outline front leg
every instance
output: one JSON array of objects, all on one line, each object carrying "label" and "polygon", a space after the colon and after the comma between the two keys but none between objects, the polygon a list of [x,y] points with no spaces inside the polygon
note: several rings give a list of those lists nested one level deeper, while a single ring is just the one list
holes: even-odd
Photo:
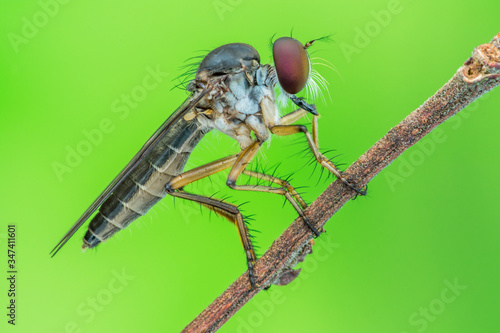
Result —
[{"label": "front leg", "polygon": [[359,195],[366,195],[366,191],[357,188],[344,178],[341,171],[327,158],[319,151],[318,137],[318,133],[317,116],[314,116],[312,121],[313,135],[309,132],[305,126],[301,125],[278,125],[274,126],[270,129],[271,133],[282,136],[292,135],[298,133],[304,133],[310,148],[313,153],[316,160],[319,163],[333,174],[339,179],[346,185],[353,190]]}]

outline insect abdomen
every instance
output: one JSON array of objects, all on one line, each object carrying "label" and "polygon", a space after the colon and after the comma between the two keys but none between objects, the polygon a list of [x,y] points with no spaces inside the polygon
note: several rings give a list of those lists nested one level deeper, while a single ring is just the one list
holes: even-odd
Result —
[{"label": "insect abdomen", "polygon": [[181,118],[172,127],[140,163],[124,180],[100,207],[98,212],[91,221],[83,240],[83,248],[91,248],[106,240],[118,231],[124,228],[137,218],[147,213],[150,208],[166,195],[165,186],[172,178],[181,173],[190,154],[199,141],[208,130],[200,125],[195,119],[188,121]]}]

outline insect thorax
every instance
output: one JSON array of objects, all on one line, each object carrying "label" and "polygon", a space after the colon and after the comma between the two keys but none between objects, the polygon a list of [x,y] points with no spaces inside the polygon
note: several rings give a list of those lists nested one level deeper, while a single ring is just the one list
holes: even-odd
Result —
[{"label": "insect thorax", "polygon": [[[274,91],[275,77],[274,68],[269,65],[260,65],[258,55],[251,46],[244,44],[228,44],[211,52],[201,63],[196,77],[187,88],[195,93],[206,87],[211,88],[197,106],[191,117],[196,117],[202,125],[214,128],[228,135],[238,141],[243,149],[255,140],[251,136],[252,131],[257,139],[264,141],[270,136],[268,129],[276,124],[279,118],[278,111],[276,107]],[[231,55],[239,52],[240,59],[233,59],[223,52],[228,51]],[[213,56],[214,51],[219,56],[219,63]],[[228,50],[223,47],[233,46]]]}]

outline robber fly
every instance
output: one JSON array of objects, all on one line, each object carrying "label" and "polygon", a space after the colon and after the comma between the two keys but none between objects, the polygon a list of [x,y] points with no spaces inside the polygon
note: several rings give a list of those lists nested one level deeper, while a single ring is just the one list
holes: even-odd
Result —
[{"label": "robber fly", "polygon": [[[151,207],[168,194],[172,196],[197,202],[227,219],[236,225],[247,259],[249,280],[252,287],[256,285],[253,269],[256,258],[247,226],[237,206],[220,200],[191,193],[184,191],[186,185],[226,169],[230,169],[226,184],[233,189],[274,193],[285,196],[312,231],[318,236],[321,232],[313,227],[304,216],[305,203],[296,191],[287,181],[269,175],[245,169],[270,134],[284,136],[301,133],[305,136],[316,161],[359,194],[365,194],[346,181],[334,164],[319,152],[317,134],[317,109],[295,95],[302,90],[311,79],[311,65],[307,50],[316,40],[304,44],[290,37],[282,37],[273,42],[273,55],[275,66],[261,64],[258,52],[251,45],[240,43],[226,44],[215,49],[204,57],[197,70],[195,78],[187,86],[190,96],[160,127],[126,166],[84,213],[51,252],[54,256],[95,211],[99,211],[92,219],[83,240],[83,248],[93,248],[127,226],[136,219],[146,214]],[[238,154],[232,155],[184,172],[184,167],[192,151],[205,134],[215,128],[239,142],[241,150]],[[283,95],[300,108],[280,118],[276,101],[274,89],[278,85]],[[278,186],[238,185],[237,180],[241,174],[269,181]],[[305,126],[291,124],[308,113],[313,115],[312,136]]]}]

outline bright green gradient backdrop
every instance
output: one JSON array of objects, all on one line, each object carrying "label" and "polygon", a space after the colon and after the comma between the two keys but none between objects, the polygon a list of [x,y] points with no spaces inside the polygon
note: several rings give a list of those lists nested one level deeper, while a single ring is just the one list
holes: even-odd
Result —
[{"label": "bright green gradient backdrop", "polygon": [[[273,2],[269,1],[74,1],[46,8],[54,15],[47,17],[38,1],[1,1],[1,59],[0,136],[2,188],[0,237],[2,272],[6,272],[6,224],[17,224],[18,294],[18,315],[15,329],[6,324],[7,287],[5,277],[0,284],[2,329],[14,332],[178,332],[246,269],[244,254],[233,226],[193,204],[166,198],[147,215],[95,251],[80,252],[83,227],[57,256],[51,260],[48,252],[161,123],[186,97],[184,90],[172,89],[186,59],[229,42],[250,43],[260,52],[263,64],[270,61],[269,38],[291,34],[303,42],[332,33],[334,42],[314,45],[314,56],[334,64],[336,72],[324,66],[315,66],[328,81],[331,100],[310,100],[320,110],[320,144],[323,149],[336,149],[337,161],[349,165],[383,135],[442,86],[470,55],[475,46],[488,42],[500,30],[499,1],[316,1]],[[493,332],[499,328],[500,226],[498,217],[500,92],[498,88],[438,128],[439,132],[409,150],[370,183],[368,196],[348,203],[326,226],[327,233],[316,241],[315,251],[303,265],[303,274],[291,285],[260,293],[219,331],[224,332]],[[243,207],[245,214],[254,214],[252,224],[261,255],[298,214],[279,197],[260,193],[236,193],[224,187],[224,174],[189,187],[194,192],[227,197],[234,203],[250,202]],[[306,148],[303,138],[274,138],[258,157],[259,165],[269,168],[281,162],[276,174],[285,176],[293,173],[293,184],[302,190],[307,201],[313,201],[329,184],[324,177],[318,182],[320,172],[296,151]],[[222,134],[208,135],[189,161],[191,167],[237,151],[237,146]],[[121,95],[139,91],[150,70],[158,69],[167,75],[126,113]],[[66,163],[68,149],[87,148],[86,154],[58,178],[53,163]],[[103,120],[111,128],[87,147],[85,132],[95,131]],[[27,39],[15,47],[9,39],[24,35]],[[454,291],[448,286],[456,282],[467,289]],[[31,31],[25,25],[35,22],[39,27]],[[127,275],[122,282],[115,275]]]}]

